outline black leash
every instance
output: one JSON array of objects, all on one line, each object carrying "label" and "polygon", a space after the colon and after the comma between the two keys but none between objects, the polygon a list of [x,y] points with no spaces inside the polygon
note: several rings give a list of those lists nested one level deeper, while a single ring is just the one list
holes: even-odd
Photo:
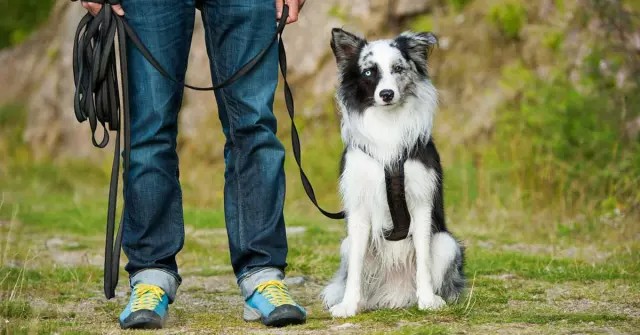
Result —
[{"label": "black leash", "polygon": [[[121,125],[123,126],[124,140],[123,184],[127,185],[130,155],[130,123],[126,42],[127,37],[149,62],[165,77],[188,88],[201,91],[215,90],[229,85],[253,69],[276,40],[279,44],[279,63],[284,82],[284,94],[287,111],[291,119],[292,146],[295,160],[298,165],[303,186],[309,198],[322,214],[332,219],[341,219],[345,217],[344,211],[336,213],[328,212],[319,206],[312,185],[302,169],[300,142],[294,119],[294,106],[293,97],[286,78],[286,54],[282,36],[290,8],[285,4],[276,32],[268,45],[234,74],[220,84],[209,87],[191,86],[172,77],[151,54],[125,19],[114,13],[111,5],[119,4],[121,0],[88,0],[104,5],[95,17],[88,13],[80,21],[75,35],[73,57],[73,67],[75,87],[74,106],[76,117],[79,122],[89,121],[94,146],[103,148],[109,143],[109,131],[116,131],[115,146],[109,193],[105,250],[104,277],[104,293],[108,300],[114,297],[119,275],[119,265],[122,236],[124,207],[121,214],[117,235],[115,232],[115,224],[120,156]],[[120,78],[118,78],[115,45],[116,38],[119,46]],[[103,138],[98,144],[95,135],[99,123],[103,129]],[[119,99],[122,92],[122,106]]]}]

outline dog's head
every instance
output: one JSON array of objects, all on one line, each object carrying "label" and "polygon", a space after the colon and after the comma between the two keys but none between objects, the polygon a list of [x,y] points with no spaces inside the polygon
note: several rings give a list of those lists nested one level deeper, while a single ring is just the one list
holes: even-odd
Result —
[{"label": "dog's head", "polygon": [[332,32],[331,47],[335,56],[340,74],[340,87],[341,95],[345,98],[349,108],[356,108],[361,111],[371,106],[381,106],[391,108],[402,105],[407,98],[416,94],[416,84],[422,81],[428,80],[427,63],[427,57],[433,46],[437,44],[437,37],[431,32],[414,33],[410,32],[405,32],[392,39],[369,42],[364,39],[339,28],[334,28]]}]

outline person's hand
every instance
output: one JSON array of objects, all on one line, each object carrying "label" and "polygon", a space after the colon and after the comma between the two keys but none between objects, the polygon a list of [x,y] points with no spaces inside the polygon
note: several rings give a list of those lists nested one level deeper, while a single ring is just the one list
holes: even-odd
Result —
[{"label": "person's hand", "polygon": [[[102,4],[92,2],[82,1],[81,2],[82,6],[90,13],[94,16],[96,16],[102,8]],[[114,11],[117,15],[122,16],[125,14],[123,9],[122,9],[120,5],[112,5],[112,7]]]},{"label": "person's hand", "polygon": [[282,15],[283,5],[285,3],[288,5],[289,9],[288,17],[286,23],[289,24],[297,21],[299,12],[303,6],[306,0],[275,0],[277,16],[275,19],[280,20]]}]

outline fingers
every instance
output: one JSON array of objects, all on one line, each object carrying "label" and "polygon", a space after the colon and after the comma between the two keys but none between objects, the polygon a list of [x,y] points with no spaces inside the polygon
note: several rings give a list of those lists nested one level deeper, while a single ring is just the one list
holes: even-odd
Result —
[{"label": "fingers", "polygon": [[[102,8],[102,4],[90,2],[82,1],[82,6],[86,9],[94,16],[96,16]],[[113,5],[112,8],[115,13],[120,16],[122,16],[125,14],[123,9],[122,9],[121,5]]]},{"label": "fingers", "polygon": [[276,18],[277,20],[281,19],[282,15],[283,5],[284,1],[282,0],[275,0],[276,14]]},{"label": "fingers", "polygon": [[102,4],[95,3],[82,1],[82,5],[88,12],[94,16],[96,16],[99,12],[102,7]]},{"label": "fingers", "polygon": [[289,10],[288,17],[286,23],[289,24],[298,21],[299,5],[300,4],[299,0],[287,0],[287,5],[289,6]]},{"label": "fingers", "polygon": [[124,16],[125,13],[121,6],[122,5],[113,5],[112,7],[115,13],[120,16]]},{"label": "fingers", "polygon": [[298,19],[299,10],[301,9],[305,2],[305,0],[275,0],[276,12],[276,19],[281,20],[283,8],[285,1],[289,8],[288,17],[286,22],[287,24],[292,23],[297,21]]}]

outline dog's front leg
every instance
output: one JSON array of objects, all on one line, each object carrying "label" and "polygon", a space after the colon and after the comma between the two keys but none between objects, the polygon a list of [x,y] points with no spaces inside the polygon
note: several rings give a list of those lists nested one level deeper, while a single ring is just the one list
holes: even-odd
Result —
[{"label": "dog's front leg", "polygon": [[413,239],[416,255],[416,282],[418,305],[421,310],[432,309],[438,309],[445,305],[445,301],[440,297],[435,294],[430,271],[431,263],[431,229],[432,223],[431,206],[424,206],[415,210],[413,214],[413,224],[415,224]]},{"label": "dog's front leg", "polygon": [[362,270],[366,251],[368,246],[370,231],[371,231],[369,217],[365,210],[359,210],[349,215],[347,224],[348,228],[349,250],[348,253],[348,270],[344,296],[342,302],[332,307],[330,311],[333,317],[350,317],[356,314],[361,301],[362,277]]}]

